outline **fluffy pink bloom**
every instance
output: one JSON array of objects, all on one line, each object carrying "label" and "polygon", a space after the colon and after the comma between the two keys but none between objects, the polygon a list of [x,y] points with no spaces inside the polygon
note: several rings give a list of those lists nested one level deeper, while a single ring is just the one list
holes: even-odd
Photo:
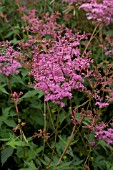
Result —
[{"label": "fluffy pink bloom", "polygon": [[95,136],[97,140],[104,140],[108,145],[113,144],[113,128],[107,128],[107,130],[104,129],[108,126],[108,125],[103,122],[100,123],[100,124],[95,127]]},{"label": "fluffy pink bloom", "polygon": [[[29,45],[32,44],[31,50],[34,57],[33,58],[32,70],[31,73],[34,77],[36,82],[35,84],[35,88],[40,88],[45,94],[45,100],[48,101],[50,100],[58,104],[64,105],[63,98],[67,98],[71,99],[73,90],[80,89],[78,90],[83,90],[84,88],[84,81],[85,73],[87,69],[92,61],[89,57],[90,53],[87,53],[86,56],[81,57],[80,54],[80,48],[79,50],[80,41],[87,38],[85,34],[81,35],[79,35],[79,33],[74,34],[73,35],[72,30],[66,28],[65,29],[63,25],[59,25],[55,20],[59,17],[59,13],[51,15],[50,17],[48,13],[44,16],[44,19],[42,20],[36,17],[34,11],[30,11],[32,12],[27,15],[24,15],[23,19],[27,21],[28,23],[27,30],[31,31],[36,36],[30,36],[28,41],[24,44],[22,45],[27,48],[29,48]],[[46,38],[47,35],[50,38]]]},{"label": "fluffy pink bloom", "polygon": [[97,0],[93,0],[89,3],[85,3],[80,6],[80,9],[84,9],[87,13],[86,16],[87,14],[87,19],[90,20],[92,20],[97,23],[102,23],[106,25],[108,25],[113,22],[112,13],[113,15],[112,10],[113,12],[113,1],[111,0],[105,0],[99,1]]},{"label": "fluffy pink bloom", "polygon": [[108,25],[113,22],[113,13],[112,15],[113,7],[113,1],[111,0],[101,0],[103,1],[95,0],[62,0],[71,4],[78,4],[80,5],[79,9],[84,9],[86,12],[87,18],[88,20],[92,20],[96,23],[101,23],[107,25]]},{"label": "fluffy pink bloom", "polygon": [[[85,55],[82,59],[80,56],[80,52],[78,47],[80,43],[80,40],[81,36],[77,34],[70,33],[68,29],[67,29],[64,37],[59,36],[61,35],[57,36],[57,42],[56,40],[52,42],[51,47],[50,46],[44,54],[43,52],[40,54],[34,55],[34,61],[32,67],[32,74],[35,78],[36,82],[35,88],[39,88],[44,91],[45,95],[45,100],[48,101],[50,100],[54,102],[63,106],[62,99],[67,98],[71,99],[73,90],[79,89],[83,90],[84,88],[83,82],[84,84],[85,71],[89,66],[91,61],[92,60],[88,58],[89,53],[85,58]],[[47,42],[47,40],[45,40],[45,45]],[[76,57],[73,59],[74,54]]]},{"label": "fluffy pink bloom", "polygon": [[14,50],[12,46],[9,45],[11,44],[7,42],[5,43],[6,42],[1,42],[0,45],[0,74],[4,74],[4,75],[8,76],[15,73],[16,74],[17,74],[20,72],[16,69],[21,68],[21,64],[16,60],[17,55],[19,58],[20,54],[20,53]]}]

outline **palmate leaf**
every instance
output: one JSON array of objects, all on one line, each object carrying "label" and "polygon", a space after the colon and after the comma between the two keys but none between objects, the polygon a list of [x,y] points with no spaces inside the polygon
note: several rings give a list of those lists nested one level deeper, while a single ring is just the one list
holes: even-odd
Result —
[{"label": "palmate leaf", "polygon": [[12,154],[13,154],[14,148],[13,148],[10,146],[6,147],[1,153],[1,159],[2,167],[3,165]]}]

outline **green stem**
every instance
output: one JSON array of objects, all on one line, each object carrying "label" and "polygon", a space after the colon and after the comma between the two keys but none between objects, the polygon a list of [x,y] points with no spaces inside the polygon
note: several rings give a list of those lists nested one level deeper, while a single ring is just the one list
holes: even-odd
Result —
[{"label": "green stem", "polygon": [[52,154],[51,159],[48,165],[48,169],[53,159],[54,153],[55,153],[56,143],[58,133],[58,129],[59,117],[60,112],[61,108],[59,106],[58,111],[58,112],[56,124],[55,135],[54,146]]},{"label": "green stem", "polygon": [[[44,100],[44,115],[43,113],[44,117],[44,134],[46,134],[46,130],[47,126],[46,121],[46,102]],[[45,146],[46,139],[44,137],[44,148]]]}]

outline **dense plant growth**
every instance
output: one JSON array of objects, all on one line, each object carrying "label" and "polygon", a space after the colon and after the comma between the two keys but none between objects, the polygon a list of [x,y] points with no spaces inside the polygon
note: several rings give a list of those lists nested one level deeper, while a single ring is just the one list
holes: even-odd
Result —
[{"label": "dense plant growth", "polygon": [[33,2],[30,0],[21,1],[21,0],[10,1],[2,0],[0,3],[0,84],[0,109],[1,113],[0,118],[1,169],[6,170],[11,170],[15,169],[22,170],[75,170],[113,170],[113,165],[112,161],[113,159],[113,30],[113,4],[112,0],[57,0],[43,0],[45,1],[38,0]]}]

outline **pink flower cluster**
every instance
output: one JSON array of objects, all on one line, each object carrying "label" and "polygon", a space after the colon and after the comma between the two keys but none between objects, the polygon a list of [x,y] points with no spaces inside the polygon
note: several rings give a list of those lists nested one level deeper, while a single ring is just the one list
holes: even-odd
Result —
[{"label": "pink flower cluster", "polygon": [[[62,106],[64,106],[63,98],[67,98],[71,99],[73,90],[79,89],[82,90],[85,88],[83,84],[84,82],[84,78],[87,73],[86,72],[90,65],[90,62],[94,62],[89,58],[90,53],[86,53],[86,55],[82,57],[81,58],[79,46],[80,46],[80,41],[87,38],[86,34],[81,35],[78,33],[74,34],[70,29],[66,28],[65,29],[63,25],[58,24],[55,20],[59,18],[59,13],[54,14],[50,16],[49,15],[48,13],[43,16],[43,20],[35,16],[35,11],[31,11],[28,15],[24,15],[23,19],[28,22],[28,27],[24,28],[33,33],[32,34],[32,36],[29,36],[29,40],[26,42],[28,47],[31,46],[30,44],[32,43],[32,47],[31,50],[34,57],[33,56],[33,61],[31,75],[33,75],[35,79],[36,83],[35,84],[35,88],[40,88],[45,94],[45,100],[48,101],[50,100]],[[46,39],[46,35],[50,37],[51,38]],[[34,33],[35,36],[33,36]]]},{"label": "pink flower cluster", "polygon": [[[71,119],[74,125],[74,126],[78,126],[78,125],[82,124],[82,120],[83,122],[83,126],[81,126],[85,129],[89,129],[91,131],[86,130],[86,135],[87,133],[89,137],[90,132],[89,134],[90,131],[94,133],[94,138],[95,140],[90,143],[92,147],[93,146],[96,146],[97,142],[97,141],[102,140],[103,140],[109,145],[113,144],[113,119],[110,120],[109,123],[104,123],[106,122],[101,121],[101,118],[99,114],[95,112],[95,113],[94,117],[91,110],[85,110],[83,107],[80,112],[79,119],[76,117],[78,113],[78,109],[74,109],[71,113]],[[84,122],[87,122],[87,124],[85,123],[84,125]]]},{"label": "pink flower cluster", "polygon": [[[43,16],[36,16],[36,12],[38,11],[34,10],[31,10],[28,15],[24,14],[24,16],[22,18],[23,20],[28,22],[28,26],[25,27],[25,30],[31,31],[30,32],[35,34],[36,37],[33,39],[32,43],[46,35],[50,35],[50,36],[55,38],[57,34],[58,33],[56,32],[61,33],[64,26],[65,25],[61,25],[56,22],[56,19],[59,19],[60,15],[59,11],[54,14],[50,16],[49,13],[47,13]],[[44,19],[42,19],[38,18],[40,17]]]},{"label": "pink flower cluster", "polygon": [[84,9],[87,13],[87,18],[88,20],[92,20],[97,23],[102,23],[106,25],[109,25],[112,21],[113,23],[113,17],[112,19],[113,13],[112,14],[113,8],[113,1],[111,0],[104,0],[100,1],[96,0],[92,0],[90,3],[86,3],[81,5],[80,8],[80,9]]},{"label": "pink flower cluster", "polygon": [[[107,127],[107,124],[103,123],[105,122],[101,122],[100,124],[95,127],[95,138],[98,140],[104,140],[108,145],[113,144],[113,128],[108,128]],[[105,128],[107,128],[106,131]]]},{"label": "pink flower cluster", "polygon": [[113,39],[108,36],[106,38],[106,44],[107,42],[106,50],[108,47],[109,50],[105,52],[105,55],[113,55]]},{"label": "pink flower cluster", "polygon": [[105,67],[103,67],[103,63],[98,64],[88,71],[88,73],[90,73],[88,77],[86,77],[86,78],[89,83],[91,87],[91,90],[86,90],[86,92],[89,98],[95,99],[95,105],[99,107],[101,109],[105,107],[109,106],[110,103],[113,102],[113,90],[112,86],[113,82],[113,73],[112,69],[113,65],[112,63],[110,64],[107,60]]},{"label": "pink flower cluster", "polygon": [[21,64],[15,59],[17,56],[20,56],[20,53],[14,50],[12,46],[9,45],[11,44],[7,42],[3,43],[5,42],[1,42],[0,45],[0,74],[5,74],[3,75],[9,76],[14,73],[17,74],[20,72],[16,69],[21,68]]},{"label": "pink flower cluster", "polygon": [[[87,39],[87,36],[85,34],[81,35],[78,33],[74,34],[71,29],[64,28],[64,25],[61,25],[56,22],[60,15],[61,14],[57,13],[50,16],[47,12],[44,16],[36,17],[36,11],[32,10],[28,15],[24,15],[23,18],[28,24],[24,29],[32,33],[29,37],[28,41],[22,44],[22,46],[26,51],[30,52],[31,58],[33,55],[33,59],[31,75],[33,75],[35,79],[35,88],[40,88],[45,94],[45,100],[47,101],[51,100],[55,103],[60,104],[64,107],[64,98],[68,98],[71,99],[72,97],[73,90],[80,89],[78,90],[83,90],[87,93],[89,98],[93,98],[96,100],[96,104],[101,108],[105,107],[109,105],[109,103],[113,101],[113,95],[111,92],[112,90],[110,86],[112,79],[111,73],[109,73],[109,78],[106,78],[106,76],[101,75],[98,69],[91,70],[89,66],[92,61],[89,57],[90,53],[88,52],[83,56],[81,58],[80,49],[79,47],[81,40]],[[86,78],[93,89],[93,91],[88,91],[84,85],[84,78]],[[103,92],[106,88],[107,92],[105,96]],[[91,82],[92,76],[95,80],[95,82]],[[102,87],[101,89],[97,89],[100,84]],[[108,65],[108,70],[111,70]]]},{"label": "pink flower cluster", "polygon": [[90,2],[92,0],[62,0],[71,4],[75,3],[79,3]]},{"label": "pink flower cluster", "polygon": [[93,20],[95,24],[96,23],[102,23],[106,25],[108,25],[113,22],[113,15],[112,10],[113,12],[113,1],[111,0],[85,0],[87,1],[83,0],[64,0],[64,1],[69,3],[71,4],[76,3],[74,4],[79,3],[80,3],[80,5],[79,9],[83,9],[87,12],[86,16],[87,14],[87,19],[89,20]]},{"label": "pink flower cluster", "polygon": [[[78,47],[80,43],[80,41],[84,36],[85,35],[80,36],[79,34],[73,34],[70,30],[66,29],[65,31],[65,35],[63,36],[59,35],[57,36],[57,40],[50,42],[51,46],[47,49],[47,51],[35,55],[34,58],[34,62],[32,66],[32,74],[34,77],[37,83],[36,82],[35,88],[39,88],[44,91],[45,95],[45,100],[47,101],[51,100],[55,103],[60,104],[64,107],[64,103],[60,101],[62,101],[62,99],[67,98],[71,99],[72,97],[72,91],[76,89],[84,89],[84,85],[83,85],[85,74],[85,69],[86,71],[89,66],[90,61],[91,63],[91,59],[89,59],[89,54],[91,53],[87,53],[87,55],[82,58],[80,55],[80,51]],[[43,43],[48,45],[48,44],[47,40],[43,40]],[[73,56],[77,56],[74,59]]]}]

